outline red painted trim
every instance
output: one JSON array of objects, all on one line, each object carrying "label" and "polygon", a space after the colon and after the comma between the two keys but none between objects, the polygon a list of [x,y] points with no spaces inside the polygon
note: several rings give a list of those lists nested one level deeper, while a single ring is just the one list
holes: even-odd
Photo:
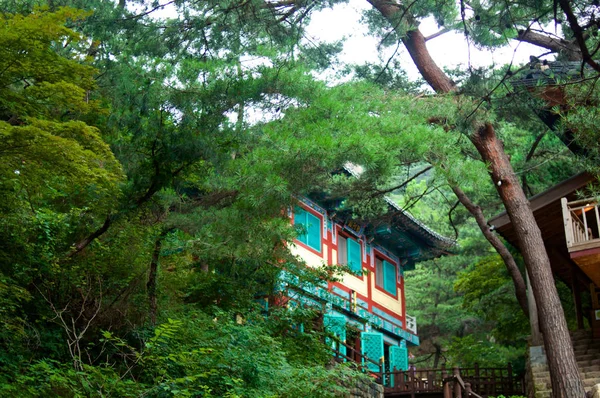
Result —
[{"label": "red painted trim", "polygon": [[401,280],[400,287],[402,303],[401,308],[402,306],[402,314],[400,318],[402,320],[403,324],[403,329],[407,331],[406,324],[406,308],[405,291],[404,287],[405,283],[404,277],[402,276],[401,275]]},{"label": "red painted trim", "polygon": [[[353,290],[352,289],[344,285],[340,282],[332,282],[329,284],[333,287],[334,286],[348,293],[349,293]],[[369,302],[369,298],[368,297],[363,295],[360,293],[355,291],[356,293],[357,298],[361,298],[359,299],[366,301],[364,302]]]},{"label": "red painted trim", "polygon": [[[368,297],[356,292],[356,297],[366,302],[368,306],[368,311],[373,314],[373,306],[381,310],[386,313],[395,317],[402,321],[404,327],[405,321],[403,315],[391,309],[385,307],[381,304],[374,301],[371,297]],[[339,282],[334,282],[330,284],[331,289],[334,286],[348,293],[349,293],[353,290]],[[371,295],[371,288],[369,283],[368,288],[368,292],[369,296]]]},{"label": "red painted trim", "polygon": [[600,248],[590,248],[592,249],[588,249],[579,251],[571,252],[570,254],[570,258],[573,259],[580,257],[596,254],[600,253]]},{"label": "red painted trim", "polygon": [[[397,276],[399,272],[399,267],[398,263],[388,256],[378,251],[375,247],[371,246],[371,252],[366,254],[366,261],[363,260],[363,253],[366,243],[362,240],[356,239],[353,235],[346,233],[342,227],[332,221],[333,231],[328,229],[326,234],[323,234],[323,229],[327,221],[323,215],[301,202],[298,202],[298,206],[309,212],[320,219],[321,225],[321,252],[320,252],[295,239],[293,243],[324,259],[324,244],[327,244],[327,264],[330,265],[334,264],[332,260],[332,253],[334,249],[338,252],[338,245],[340,233],[343,237],[356,240],[360,244],[361,256],[361,269],[370,271],[360,276],[350,273],[348,275],[367,283],[367,297],[357,292],[356,297],[367,303],[369,312],[373,314],[373,308],[376,308],[402,321],[403,329],[406,330],[406,323],[405,312],[406,304],[404,290],[404,279],[402,276],[399,283],[396,278],[397,295],[393,295],[381,287],[376,284],[376,269],[374,260],[378,257],[395,265]],[[373,300],[372,284],[379,291],[397,300],[399,295],[402,299],[401,309],[402,313],[398,313],[391,309],[387,308]],[[328,289],[331,290],[334,286],[348,293],[353,290],[340,282],[329,282]],[[333,243],[333,233],[339,234],[335,246]],[[293,225],[294,221],[294,213],[292,208],[290,223]],[[372,259],[374,264],[371,266]]]},{"label": "red painted trim", "polygon": [[[374,284],[376,289],[397,300],[398,298],[398,288],[399,290],[398,276],[399,270],[398,263],[389,257],[382,253],[377,250],[377,254],[375,256],[375,264],[378,257],[387,261],[392,264],[396,267],[396,294],[393,294],[384,289],[383,286],[378,286],[376,275]],[[374,275],[376,272],[376,265],[375,270]]]},{"label": "red painted trim", "polygon": [[[339,244],[340,232],[342,232],[341,236],[347,239],[353,239],[358,243],[360,247],[361,269],[361,275],[359,276],[350,272],[346,274],[365,282],[363,271],[366,265],[363,259],[363,245],[366,243],[361,240],[357,239],[349,234],[344,232],[343,228],[339,225],[335,225],[334,228],[337,235],[335,247],[336,251],[336,255],[339,251]],[[335,256],[338,258],[340,256]]]},{"label": "red painted trim", "polygon": [[368,308],[369,312],[372,312],[372,301],[373,303],[372,295],[371,278],[374,278],[374,272],[369,272],[367,275],[367,285],[368,299],[367,297]]}]

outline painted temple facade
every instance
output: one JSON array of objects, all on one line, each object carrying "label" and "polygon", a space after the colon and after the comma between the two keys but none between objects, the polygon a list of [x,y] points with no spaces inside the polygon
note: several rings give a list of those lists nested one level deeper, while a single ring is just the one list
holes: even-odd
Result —
[{"label": "painted temple facade", "polygon": [[[337,264],[346,265],[349,269],[338,282],[324,282],[317,286],[309,284],[301,285],[292,280],[286,280],[286,294],[295,302],[308,305],[321,305],[325,310],[323,322],[325,327],[343,343],[334,348],[343,355],[356,359],[352,353],[360,353],[388,369],[408,369],[408,347],[419,345],[417,319],[406,312],[404,273],[415,268],[415,263],[447,254],[455,246],[455,242],[439,235],[401,209],[387,198],[388,212],[379,219],[361,223],[355,222],[349,214],[337,210],[339,202],[328,200],[317,194],[309,197],[299,198],[296,206],[288,211],[292,223],[305,231],[294,243],[291,248],[292,253],[304,260],[309,267],[318,267]],[[377,366],[371,362],[368,367],[378,372]]]}]

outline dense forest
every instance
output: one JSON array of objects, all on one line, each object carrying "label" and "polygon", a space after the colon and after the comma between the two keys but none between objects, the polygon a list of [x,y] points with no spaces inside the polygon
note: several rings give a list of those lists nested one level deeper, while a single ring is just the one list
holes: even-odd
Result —
[{"label": "dense forest", "polygon": [[[0,335],[0,397],[171,397],[313,397],[340,396],[348,382],[368,377],[349,364],[333,364],[318,310],[266,307],[261,300],[277,290],[282,269],[308,281],[333,278],[346,268],[308,269],[288,249],[300,230],[292,225],[285,210],[309,192],[330,192],[345,198],[343,205],[360,221],[383,212],[385,194],[423,222],[459,243],[454,254],[419,264],[406,275],[407,310],[419,320],[420,347],[410,350],[416,367],[467,365],[502,366],[509,362],[522,372],[530,328],[523,300],[523,276],[528,268],[543,319],[551,319],[558,333],[574,327],[572,294],[563,283],[545,287],[536,256],[504,244],[484,222],[501,211],[517,211],[503,190],[515,186],[529,197],[583,170],[595,173],[598,163],[597,103],[599,6],[593,1],[367,1],[371,5],[362,18],[383,49],[405,46],[424,80],[410,81],[396,53],[378,63],[346,65],[337,58],[344,44],[323,42],[304,34],[313,14],[345,1],[273,0],[146,1],[142,0],[0,0]],[[504,65],[443,71],[429,57],[418,22],[433,16],[441,30],[461,31],[472,46],[493,50],[515,39],[541,46],[529,65]],[[549,107],[532,91],[513,84],[545,61],[572,61],[574,75],[554,79],[565,93],[565,103],[548,111],[561,119],[549,128],[538,111]],[[485,139],[501,139],[512,168],[496,181],[496,160],[486,150]],[[334,172],[349,161],[365,169],[359,180]],[[579,396],[578,386],[556,386],[557,396]],[[546,314],[544,305],[555,308],[559,297],[564,311]]]}]

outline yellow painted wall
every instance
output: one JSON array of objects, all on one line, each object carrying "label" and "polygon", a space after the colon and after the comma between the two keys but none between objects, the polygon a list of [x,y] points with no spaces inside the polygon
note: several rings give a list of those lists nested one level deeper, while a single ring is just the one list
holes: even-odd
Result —
[{"label": "yellow painted wall", "polygon": [[[349,288],[366,297],[368,297],[368,286],[367,284],[368,276],[363,276],[363,280],[351,274],[345,274],[342,278],[341,283],[345,286]],[[333,249],[332,252],[332,264],[337,264],[337,250]]]},{"label": "yellow painted wall", "polygon": [[[375,286],[375,278],[373,272],[369,272],[368,274],[363,276],[363,280],[351,274],[345,274],[342,278],[341,283],[348,288],[354,290],[359,294],[368,297],[368,284],[371,284],[371,299],[377,304],[392,311],[400,316],[403,316],[402,309],[402,302],[400,288],[397,287],[398,299],[394,298],[379,290]],[[299,245],[293,244],[290,247],[291,252],[305,261],[308,266],[313,267],[320,267],[328,263],[328,245],[324,244],[322,251],[323,255],[322,257]],[[332,249],[331,264],[337,264],[337,251]]]},{"label": "yellow painted wall", "polygon": [[376,288],[375,283],[375,278],[371,278],[371,284],[372,300],[379,305],[392,311],[399,315],[403,316],[402,309],[402,302],[400,289],[397,287],[398,300],[381,291]]},{"label": "yellow painted wall", "polygon": [[328,248],[327,244],[323,245],[323,252],[324,256],[322,257],[299,245],[291,244],[290,249],[291,253],[298,257],[302,258],[308,266],[313,267],[320,267],[325,264],[327,264],[327,252]]}]

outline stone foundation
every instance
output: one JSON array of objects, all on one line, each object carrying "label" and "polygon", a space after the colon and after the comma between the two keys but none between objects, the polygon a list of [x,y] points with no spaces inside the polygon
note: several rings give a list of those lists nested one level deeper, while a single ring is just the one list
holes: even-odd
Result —
[{"label": "stone foundation", "polygon": [[384,387],[378,383],[372,382],[368,383],[362,382],[355,387],[351,388],[345,398],[384,398]]}]

